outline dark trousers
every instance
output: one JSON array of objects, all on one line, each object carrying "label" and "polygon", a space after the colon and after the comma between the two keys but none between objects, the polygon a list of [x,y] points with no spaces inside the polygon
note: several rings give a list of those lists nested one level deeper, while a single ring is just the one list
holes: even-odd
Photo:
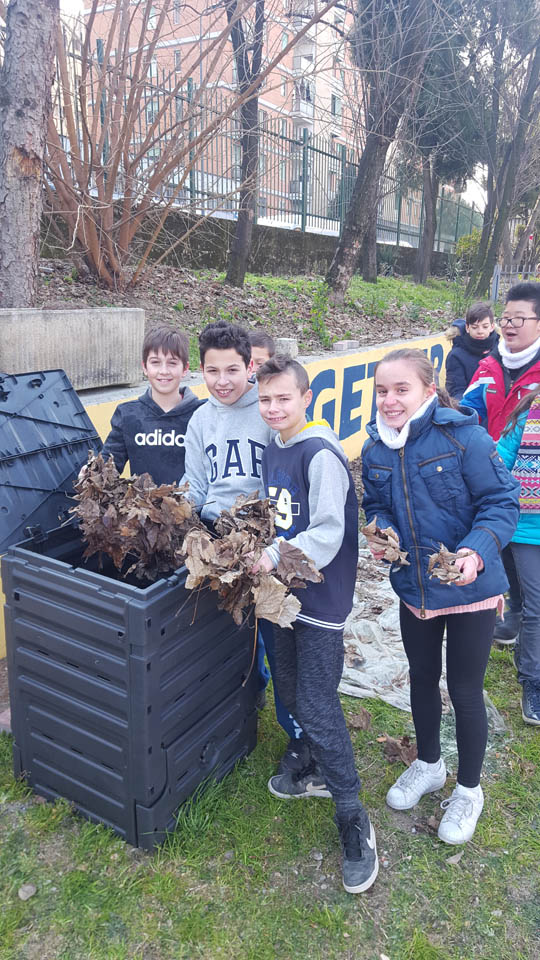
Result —
[{"label": "dark trousers", "polygon": [[296,621],[291,630],[274,626],[275,664],[277,685],[284,705],[300,724],[309,743],[313,757],[317,762],[338,809],[353,809],[359,807],[358,794],[360,783],[356,770],[352,746],[337,690],[341,679],[344,657],[343,632],[318,628]]},{"label": "dark trousers", "polygon": [[508,608],[510,612],[517,613],[521,613],[522,605],[522,594],[519,575],[516,567],[516,563],[512,549],[512,545],[508,544],[502,551],[502,558],[504,567],[509,583],[509,588],[507,595]]},{"label": "dark trousers", "polygon": [[514,542],[512,548],[520,580],[523,599],[522,618],[518,644],[519,648],[519,666],[518,677],[519,681],[530,680],[540,685],[540,545]]},{"label": "dark trousers", "polygon": [[440,757],[440,724],[442,708],[439,684],[442,668],[442,644],[445,625],[447,632],[446,662],[448,691],[455,711],[458,758],[457,781],[466,788],[478,786],[487,742],[487,717],[483,697],[483,683],[489,656],[496,614],[496,609],[440,616],[426,620],[419,619],[401,602],[400,617],[402,637],[410,669],[411,706],[416,733],[419,759],[431,763],[437,762]]}]

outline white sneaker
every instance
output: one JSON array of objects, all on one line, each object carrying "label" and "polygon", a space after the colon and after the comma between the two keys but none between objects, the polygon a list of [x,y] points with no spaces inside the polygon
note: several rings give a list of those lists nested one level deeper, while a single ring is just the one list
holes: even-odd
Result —
[{"label": "white sneaker", "polygon": [[440,759],[437,765],[416,759],[407,770],[402,773],[395,783],[389,790],[386,796],[386,802],[392,809],[403,810],[411,808],[417,804],[423,795],[437,790],[443,787],[446,781],[446,769],[444,761]]},{"label": "white sneaker", "polygon": [[443,800],[440,807],[446,811],[439,825],[438,832],[439,838],[448,844],[457,845],[465,843],[472,838],[479,817],[482,811],[484,803],[484,797],[481,787],[467,788],[457,784],[450,798]]}]

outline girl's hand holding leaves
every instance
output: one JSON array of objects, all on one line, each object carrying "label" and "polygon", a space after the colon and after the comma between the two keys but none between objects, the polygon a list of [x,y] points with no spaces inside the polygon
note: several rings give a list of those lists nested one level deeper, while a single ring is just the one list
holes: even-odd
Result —
[{"label": "girl's hand holding leaves", "polygon": [[361,528],[361,532],[365,535],[370,549],[375,560],[385,560],[391,563],[404,566],[409,564],[407,552],[400,550],[398,534],[390,527],[381,529],[377,524],[377,517],[375,516],[371,522]]}]

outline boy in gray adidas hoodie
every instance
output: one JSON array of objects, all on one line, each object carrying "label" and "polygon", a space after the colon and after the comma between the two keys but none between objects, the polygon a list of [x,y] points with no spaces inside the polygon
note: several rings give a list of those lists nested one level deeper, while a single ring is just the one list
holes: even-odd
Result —
[{"label": "boy in gray adidas hoodie", "polygon": [[343,850],[343,885],[349,893],[362,893],[372,885],[379,871],[374,830],[357,794],[360,786],[352,748],[338,693],[344,661],[343,629],[353,601],[358,552],[358,506],[354,485],[344,452],[326,421],[306,422],[306,412],[313,398],[306,371],[299,363],[286,357],[273,357],[257,373],[260,413],[268,425],[279,432],[263,453],[263,474],[265,490],[277,510],[275,523],[280,535],[262,554],[252,570],[271,572],[279,560],[281,541],[288,540],[308,555],[324,579],[295,592],[302,606],[291,629],[274,628],[275,676],[285,705],[302,725],[310,756],[303,770],[275,774],[268,782],[270,792],[278,798],[333,797],[336,807],[336,821]]},{"label": "boy in gray adidas hoodie", "polygon": [[[266,425],[259,412],[257,384],[250,382],[251,345],[248,333],[241,327],[221,320],[205,326],[199,337],[201,365],[210,398],[191,418],[185,438],[185,472],[181,482],[189,482],[191,498],[205,521],[210,527],[223,509],[230,509],[240,494],[249,494],[258,489],[263,496],[262,468],[262,453],[274,435],[272,429]],[[301,729],[292,716],[282,705],[275,682],[274,693],[277,720],[289,736],[289,744],[280,764],[280,770],[302,763],[303,741]],[[260,620],[258,671],[260,693],[264,690],[268,677],[264,665],[265,648],[272,675],[274,668],[272,623]]]}]

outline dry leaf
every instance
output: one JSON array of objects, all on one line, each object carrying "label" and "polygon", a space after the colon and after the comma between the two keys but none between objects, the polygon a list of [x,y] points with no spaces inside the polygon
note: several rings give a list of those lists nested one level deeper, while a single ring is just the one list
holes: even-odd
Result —
[{"label": "dry leaf", "polygon": [[305,581],[314,582],[321,582],[324,578],[322,574],[316,569],[312,561],[298,548],[287,541],[283,540],[279,544],[279,562],[276,570],[276,574],[283,583],[289,584],[294,587],[305,586]]},{"label": "dry leaf", "polygon": [[415,742],[411,742],[410,738],[406,735],[398,739],[385,734],[383,751],[385,756],[390,763],[398,761],[403,761],[408,767],[417,757],[417,747]]},{"label": "dry leaf", "polygon": [[[428,560],[428,568],[427,572],[431,579],[434,577],[445,583],[451,583],[462,579],[462,573],[454,565],[458,555],[449,551],[441,542],[440,549],[437,553],[429,555]],[[468,553],[463,552],[458,556],[462,557],[472,554],[473,550]]]},{"label": "dry leaf", "polygon": [[390,527],[382,529],[377,524],[377,517],[375,516],[369,523],[361,528],[361,532],[365,535],[369,542],[377,551],[383,553],[383,559],[394,564],[403,566],[410,565],[407,552],[400,550],[398,537],[395,531]]},{"label": "dry leaf", "polygon": [[352,714],[347,717],[347,721],[348,725],[356,729],[368,730],[371,724],[371,714],[363,706],[359,706],[356,713]]},{"label": "dry leaf", "polygon": [[255,615],[259,618],[267,619],[285,628],[290,628],[301,608],[301,602],[293,595],[288,593],[286,585],[279,582],[275,576],[269,575],[261,579],[260,585],[253,588],[253,597],[255,601]]},{"label": "dry leaf", "polygon": [[461,851],[448,858],[446,858],[446,863],[450,865],[457,865],[460,861],[463,856],[464,852],[465,851]]}]

